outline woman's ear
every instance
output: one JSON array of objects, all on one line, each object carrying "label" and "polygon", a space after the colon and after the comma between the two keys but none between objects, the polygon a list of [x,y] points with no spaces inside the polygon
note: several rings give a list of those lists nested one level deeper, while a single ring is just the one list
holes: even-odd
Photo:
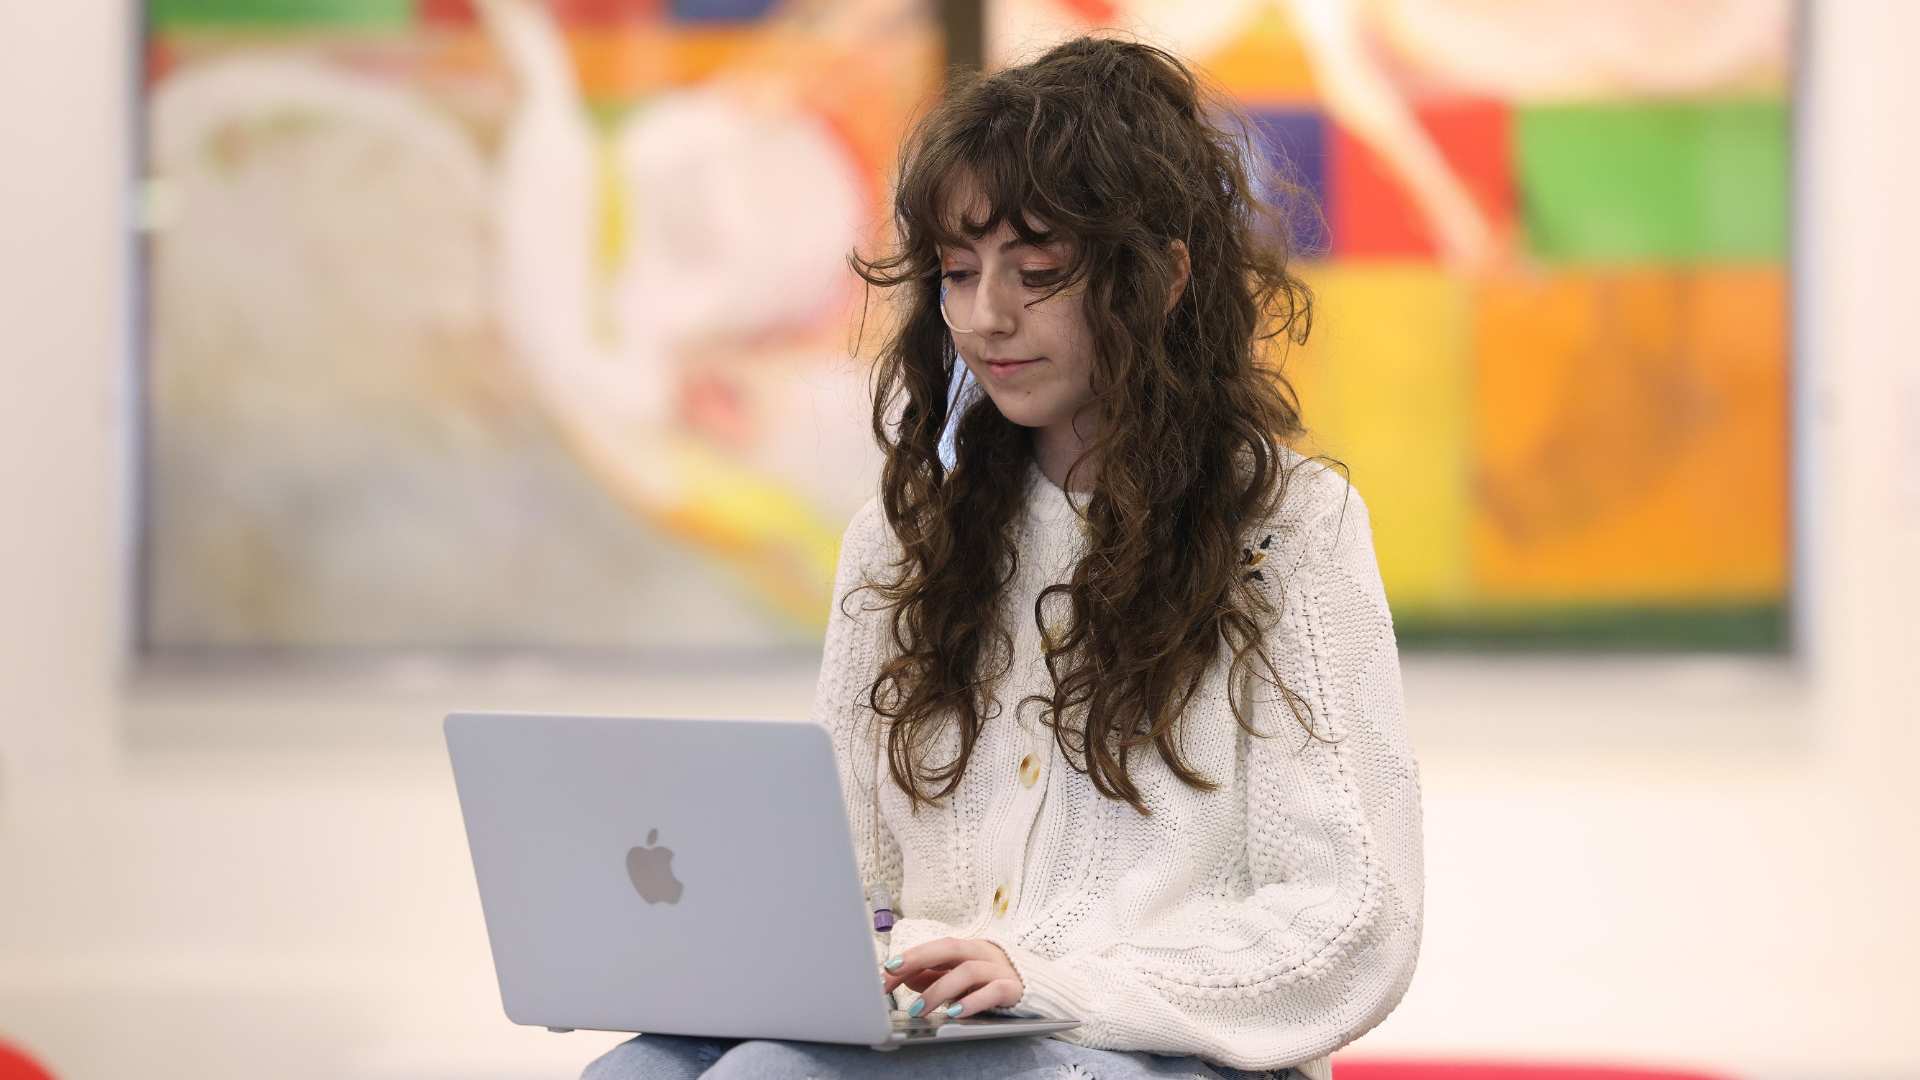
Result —
[{"label": "woman's ear", "polygon": [[1182,296],[1191,275],[1191,266],[1188,248],[1182,240],[1176,238],[1170,242],[1169,249],[1175,263],[1175,276],[1165,312],[1170,315]]}]

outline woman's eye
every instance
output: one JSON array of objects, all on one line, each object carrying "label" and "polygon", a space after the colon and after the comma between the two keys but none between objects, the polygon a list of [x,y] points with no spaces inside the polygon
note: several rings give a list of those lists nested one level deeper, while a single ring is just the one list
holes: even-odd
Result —
[{"label": "woman's eye", "polygon": [[969,277],[972,272],[965,270],[956,269],[943,271],[943,280],[953,284],[958,284],[962,283]]},{"label": "woman's eye", "polygon": [[1063,277],[1062,271],[1056,269],[1022,271],[1023,284],[1030,288],[1046,288],[1058,283]]}]

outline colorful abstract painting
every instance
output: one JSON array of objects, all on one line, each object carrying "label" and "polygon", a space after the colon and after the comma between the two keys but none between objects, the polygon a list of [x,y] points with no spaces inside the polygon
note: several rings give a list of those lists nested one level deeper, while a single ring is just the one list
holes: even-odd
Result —
[{"label": "colorful abstract painting", "polygon": [[635,656],[759,650],[817,654],[842,527],[876,479],[864,366],[851,356],[862,296],[846,253],[883,238],[887,174],[910,111],[936,88],[945,56],[929,6],[895,0],[795,3],[725,0],[149,0],[144,92],[145,401],[140,640],[150,656],[528,650]]},{"label": "colorful abstract painting", "polygon": [[1411,645],[1777,649],[1787,645],[1790,590],[1789,228],[1791,5],[1781,0],[1620,0],[1219,0],[1201,6],[1161,0],[992,0],[986,12],[990,64],[1017,63],[1063,35],[1107,27],[1177,51],[1246,109],[1265,149],[1318,205],[1294,230],[1318,303],[1311,341],[1283,358],[1312,432],[1300,448],[1340,459],[1369,503],[1381,568],[1402,641]]}]

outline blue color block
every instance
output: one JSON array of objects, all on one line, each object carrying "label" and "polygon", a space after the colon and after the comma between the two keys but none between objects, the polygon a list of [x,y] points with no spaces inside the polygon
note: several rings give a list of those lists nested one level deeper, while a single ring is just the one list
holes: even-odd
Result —
[{"label": "blue color block", "polygon": [[673,20],[687,22],[755,22],[763,19],[774,6],[774,0],[671,0],[669,8]]},{"label": "blue color block", "polygon": [[[1282,177],[1303,189],[1311,201],[1304,204],[1297,193],[1290,202],[1284,195],[1278,203],[1290,220],[1295,254],[1307,258],[1325,257],[1332,249],[1328,227],[1328,135],[1326,117],[1317,110],[1255,107],[1248,110],[1265,146],[1269,160]],[[1270,199],[1274,194],[1263,187],[1259,194]]]}]

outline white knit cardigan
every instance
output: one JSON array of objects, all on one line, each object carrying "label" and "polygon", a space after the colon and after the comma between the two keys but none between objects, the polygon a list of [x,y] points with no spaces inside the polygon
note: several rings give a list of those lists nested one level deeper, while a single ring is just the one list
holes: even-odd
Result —
[{"label": "white knit cardigan", "polygon": [[[1318,739],[1310,738],[1264,675],[1248,683],[1254,726],[1273,737],[1249,737],[1228,709],[1225,646],[1181,719],[1187,761],[1221,786],[1204,794],[1178,781],[1151,747],[1131,755],[1130,772],[1152,815],[1101,795],[1069,762],[1023,696],[1050,689],[1032,611],[1040,588],[1066,579],[1085,547],[1083,511],[1033,464],[1027,466],[1017,574],[1000,601],[1014,639],[1014,665],[996,690],[1002,710],[985,723],[960,786],[936,806],[909,813],[907,797],[890,779],[866,695],[891,646],[890,615],[870,589],[841,602],[861,580],[888,581],[899,548],[875,498],[855,515],[844,536],[813,716],[832,734],[863,879],[895,898],[894,952],[943,936],[983,938],[1004,948],[1026,987],[1013,1015],[1072,1015],[1085,1023],[1057,1037],[1089,1047],[1190,1055],[1242,1069],[1296,1068],[1319,1080],[1329,1075],[1328,1055],[1378,1024],[1400,1000],[1413,974],[1421,933],[1423,878],[1418,773],[1405,730],[1396,641],[1376,562],[1366,504],[1338,472],[1283,450],[1291,475],[1279,512],[1246,535],[1247,573],[1273,603],[1267,650],[1281,679],[1307,703]],[[951,729],[926,758],[935,765],[952,760],[959,738]]]}]

